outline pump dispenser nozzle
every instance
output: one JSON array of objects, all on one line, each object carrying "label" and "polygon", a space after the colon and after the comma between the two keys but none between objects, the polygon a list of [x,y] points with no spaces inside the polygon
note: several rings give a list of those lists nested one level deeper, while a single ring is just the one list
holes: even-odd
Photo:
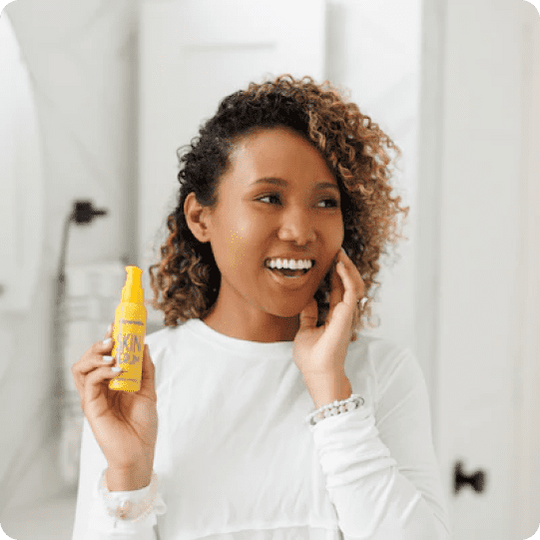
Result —
[{"label": "pump dispenser nozzle", "polygon": [[125,269],[127,272],[126,282],[122,290],[122,302],[143,303],[144,295],[142,285],[142,270],[136,266],[126,266]]}]

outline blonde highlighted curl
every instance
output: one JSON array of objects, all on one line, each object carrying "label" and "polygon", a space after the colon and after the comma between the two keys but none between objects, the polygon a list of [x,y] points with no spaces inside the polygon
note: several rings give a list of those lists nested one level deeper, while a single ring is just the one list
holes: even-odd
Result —
[{"label": "blonde highlighted curl", "polygon": [[[259,84],[251,83],[246,90],[236,92],[222,100],[215,115],[200,128],[199,134],[186,146],[178,150],[180,169],[178,176],[180,187],[177,206],[167,217],[168,236],[160,249],[160,260],[149,267],[150,283],[155,297],[150,303],[154,309],[164,311],[164,326],[175,326],[191,318],[205,318],[217,299],[221,276],[214,259],[210,243],[200,243],[188,228],[183,209],[186,196],[193,191],[200,204],[214,209],[218,202],[219,180],[230,164],[229,157],[236,143],[256,130],[281,126],[295,130],[319,150],[335,177],[341,192],[341,207],[344,224],[344,249],[358,269],[364,281],[366,300],[359,306],[355,318],[355,328],[360,331],[367,321],[373,329],[371,305],[377,288],[381,285],[376,279],[380,266],[380,259],[389,244],[395,244],[404,237],[398,229],[398,216],[408,216],[409,207],[400,207],[401,196],[391,196],[391,164],[400,154],[400,150],[369,116],[362,114],[356,104],[347,101],[340,91],[328,81],[317,85],[310,76],[298,80],[289,75],[281,75],[274,80]],[[330,274],[326,275],[315,295],[319,309],[318,325],[324,324],[329,309]]]}]

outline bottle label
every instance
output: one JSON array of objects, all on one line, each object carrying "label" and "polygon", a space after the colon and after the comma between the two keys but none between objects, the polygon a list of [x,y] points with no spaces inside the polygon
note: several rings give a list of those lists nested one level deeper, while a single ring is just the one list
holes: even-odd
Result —
[{"label": "bottle label", "polygon": [[119,320],[119,331],[116,343],[116,356],[118,364],[135,364],[141,360],[144,344],[145,324],[140,321],[122,319]]}]

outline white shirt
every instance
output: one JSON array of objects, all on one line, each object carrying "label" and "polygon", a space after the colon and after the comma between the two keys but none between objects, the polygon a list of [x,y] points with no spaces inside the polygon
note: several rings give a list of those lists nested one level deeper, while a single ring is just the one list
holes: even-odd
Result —
[{"label": "white shirt", "polygon": [[[315,427],[305,420],[315,407],[293,358],[293,342],[260,343],[236,339],[216,332],[199,319],[192,319],[174,328],[168,327],[148,335],[146,339],[155,368],[158,415],[158,435],[153,469],[160,480],[156,510],[139,524],[110,517],[98,492],[99,478],[108,465],[85,418],[82,441],[80,475],[73,540],[129,539],[134,540],[405,540],[442,540],[450,537],[447,511],[432,441],[429,398],[421,369],[411,350],[399,348],[386,340],[359,335],[357,342],[350,343],[344,368],[354,391],[366,400],[360,408],[321,420]],[[134,502],[143,498],[149,487],[131,492],[111,492],[117,501],[129,496]]]}]

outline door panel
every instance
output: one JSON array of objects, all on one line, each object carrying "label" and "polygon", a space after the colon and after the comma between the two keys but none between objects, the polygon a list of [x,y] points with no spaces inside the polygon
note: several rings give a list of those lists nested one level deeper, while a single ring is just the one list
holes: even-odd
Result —
[{"label": "door panel", "polygon": [[[524,393],[524,365],[529,365],[529,377],[538,377],[538,364],[525,363],[527,311],[537,313],[524,286],[539,236],[530,233],[531,187],[527,188],[532,177],[524,168],[524,148],[531,148],[531,135],[525,128],[525,96],[524,48],[525,20],[530,21],[531,11],[524,15],[525,3],[508,0],[439,0],[425,3],[425,20],[435,24],[424,30],[422,138],[435,153],[422,156],[419,194],[425,190],[433,195],[430,200],[420,197],[420,227],[431,227],[419,251],[432,262],[435,278],[430,280],[435,301],[430,312],[433,334],[425,338],[436,360],[433,376],[435,387],[436,445],[441,462],[455,540],[520,540],[533,533],[530,522],[532,511],[520,511],[523,480],[532,471],[523,458],[524,445],[531,443],[520,438]],[[531,503],[535,510],[538,517],[538,502]]]}]

